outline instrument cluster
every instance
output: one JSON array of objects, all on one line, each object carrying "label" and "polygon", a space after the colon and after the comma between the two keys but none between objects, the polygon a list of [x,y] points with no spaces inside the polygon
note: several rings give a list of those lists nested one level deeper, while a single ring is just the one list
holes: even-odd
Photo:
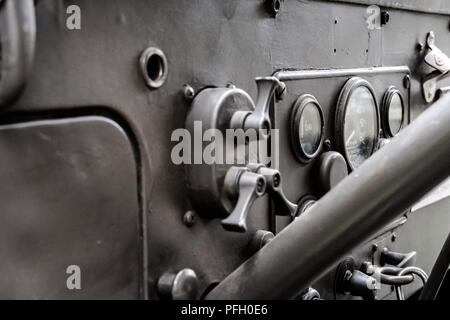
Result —
[{"label": "instrument cluster", "polygon": [[[283,173],[287,197],[303,208],[303,202],[319,198],[352,171],[362,165],[371,155],[397,135],[409,123],[409,87],[406,81],[409,77],[409,70],[405,67],[383,67],[378,68],[339,70],[280,71],[274,75],[286,83],[287,93],[284,99],[276,102],[273,111],[274,127],[280,130],[279,170]],[[282,217],[277,217],[280,222],[276,225],[284,225]]]}]

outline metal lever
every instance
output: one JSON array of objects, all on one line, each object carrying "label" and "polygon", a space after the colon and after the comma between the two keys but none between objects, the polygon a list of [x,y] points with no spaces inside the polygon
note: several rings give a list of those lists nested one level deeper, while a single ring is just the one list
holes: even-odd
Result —
[{"label": "metal lever", "polygon": [[381,254],[380,258],[380,262],[382,265],[387,264],[389,264],[395,266],[399,268],[404,268],[413,265],[415,261],[416,256],[416,252],[414,251],[407,253],[401,253],[390,251],[386,248],[384,248]]},{"label": "metal lever", "polygon": [[285,85],[280,80],[275,77],[260,77],[255,79],[257,86],[257,90],[258,90],[256,106],[254,111],[236,111],[233,115],[230,121],[230,127],[233,129],[244,129],[242,130],[253,129],[257,130],[264,129],[267,131],[258,132],[264,137],[270,135],[271,122],[269,116],[269,110],[271,99],[276,91],[280,93],[285,90]]},{"label": "metal lever", "polygon": [[238,197],[237,202],[232,212],[226,219],[222,220],[222,225],[226,230],[238,232],[243,232],[247,231],[246,221],[249,209],[253,203],[255,199],[261,196],[265,193],[266,183],[264,176],[250,171],[244,167],[231,167],[226,174],[224,182],[226,191],[230,197],[234,198]]},{"label": "metal lever", "polygon": [[289,201],[285,195],[282,188],[282,178],[280,172],[277,170],[268,168],[261,164],[248,164],[247,167],[253,172],[263,175],[266,180],[267,186],[267,190],[271,197],[274,203],[275,207],[275,214],[281,216],[290,216],[294,218],[297,212],[298,206]]},{"label": "metal lever", "polygon": [[424,77],[422,82],[422,86],[424,98],[428,103],[432,102],[435,99],[437,82],[442,79],[449,76],[450,66],[450,58],[438,48],[435,44],[435,36],[433,31],[429,31],[426,42],[429,50],[424,59],[426,63],[430,66],[436,70],[434,71]]}]

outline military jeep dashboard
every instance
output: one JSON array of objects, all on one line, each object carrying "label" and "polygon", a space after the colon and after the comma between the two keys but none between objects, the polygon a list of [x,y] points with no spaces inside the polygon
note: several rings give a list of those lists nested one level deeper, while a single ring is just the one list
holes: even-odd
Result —
[{"label": "military jeep dashboard", "polygon": [[264,0],[192,1],[158,0],[106,1],[0,0],[0,178],[0,299],[188,299],[411,300],[441,297],[438,289],[448,282],[448,235],[450,230],[449,101],[450,42],[450,6],[444,1],[384,1],[370,0],[328,1]]}]

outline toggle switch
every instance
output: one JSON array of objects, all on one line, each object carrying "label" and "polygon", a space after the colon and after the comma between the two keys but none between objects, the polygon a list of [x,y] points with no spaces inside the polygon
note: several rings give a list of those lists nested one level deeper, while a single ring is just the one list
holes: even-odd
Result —
[{"label": "toggle switch", "polygon": [[261,164],[248,164],[247,167],[253,172],[258,173],[263,175],[266,181],[267,185],[267,193],[270,195],[275,207],[275,214],[281,216],[288,216],[295,217],[297,210],[298,206],[288,200],[283,191],[282,186],[282,179],[281,174],[278,170],[274,169],[268,168]]},{"label": "toggle switch", "polygon": [[236,204],[232,212],[227,218],[222,220],[222,225],[226,230],[238,232],[243,232],[247,231],[247,226],[246,222],[249,210],[256,198],[260,197],[265,193],[266,187],[266,181],[263,175],[252,172],[246,167],[231,167],[228,171],[225,177],[224,186],[225,190],[229,197],[237,200]]}]

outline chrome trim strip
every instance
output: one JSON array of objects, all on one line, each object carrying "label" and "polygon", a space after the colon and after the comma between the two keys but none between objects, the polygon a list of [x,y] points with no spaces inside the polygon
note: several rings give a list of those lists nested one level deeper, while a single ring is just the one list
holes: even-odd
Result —
[{"label": "chrome trim strip", "polygon": [[390,66],[388,67],[382,67],[360,68],[345,69],[305,70],[293,70],[279,71],[275,72],[273,76],[277,78],[281,81],[290,81],[308,79],[328,78],[335,77],[346,77],[366,75],[374,75],[396,73],[405,73],[410,74],[410,69],[406,66]]}]

